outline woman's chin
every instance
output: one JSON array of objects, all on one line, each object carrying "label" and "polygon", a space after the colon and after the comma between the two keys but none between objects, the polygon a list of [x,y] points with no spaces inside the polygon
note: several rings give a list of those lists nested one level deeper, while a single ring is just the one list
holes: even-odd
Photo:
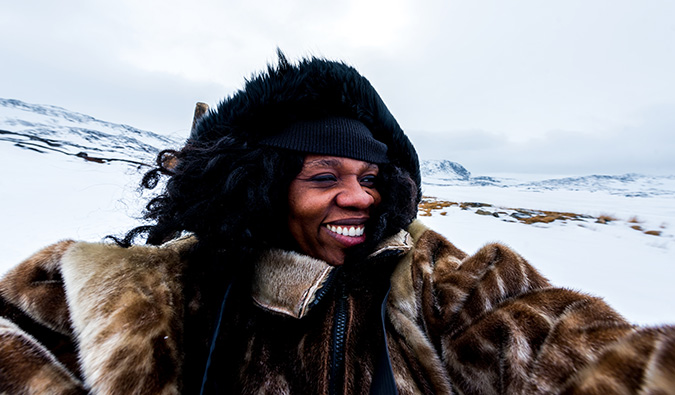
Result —
[{"label": "woman's chin", "polygon": [[345,258],[345,253],[340,253],[342,254],[338,254],[332,255],[328,257],[323,258],[324,262],[325,260],[329,265],[334,266],[341,266],[344,264]]}]

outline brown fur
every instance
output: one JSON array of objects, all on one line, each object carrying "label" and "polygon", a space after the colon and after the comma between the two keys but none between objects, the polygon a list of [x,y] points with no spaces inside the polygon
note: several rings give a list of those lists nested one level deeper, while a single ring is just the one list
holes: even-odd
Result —
[{"label": "brown fur", "polygon": [[69,319],[69,313],[64,294],[60,268],[62,257],[66,250],[71,247],[74,242],[70,240],[65,240],[45,248],[32,256],[25,261],[8,272],[0,283],[0,295],[8,301],[24,311],[29,311],[35,320],[53,330],[67,335],[71,334]]},{"label": "brown fur", "polygon": [[[470,257],[437,234],[415,222],[409,229],[414,249],[399,245],[395,268],[385,259],[358,273],[359,285],[350,289],[347,303],[345,374],[344,393],[366,393],[372,379],[379,329],[379,297],[386,288],[386,274],[393,270],[387,314],[388,347],[399,393],[519,394],[582,393],[675,393],[675,327],[641,328],[631,325],[599,299],[573,291],[553,287],[520,256],[502,245],[489,244]],[[0,392],[35,393],[50,387],[55,393],[77,393],[86,389],[96,393],[193,393],[197,391],[214,321],[213,301],[205,300],[185,275],[185,252],[195,240],[185,239],[159,247],[134,247],[126,249],[104,245],[64,242],[43,250],[7,274],[0,284],[0,325]],[[251,284],[238,283],[230,296],[214,362],[234,393],[325,393],[328,389],[332,320],[335,304],[332,295],[305,312],[301,320],[275,306],[285,301],[269,297],[262,307],[251,300]],[[273,273],[279,284],[291,283],[286,278],[294,278],[294,287],[322,283],[323,276],[300,276],[292,270],[308,263],[295,253],[291,261],[279,255],[285,270]],[[311,293],[279,291],[276,295],[299,295],[299,300],[311,300]],[[79,364],[72,362],[73,344],[78,346]]]},{"label": "brown fur", "polygon": [[0,393],[17,394],[23,393],[38,394],[50,393],[59,394],[81,394],[85,393],[82,383],[42,345],[34,338],[26,333],[13,323],[1,317],[0,319]]},{"label": "brown fur", "polygon": [[[316,290],[323,285],[330,274],[335,268],[318,259],[310,259],[306,256],[295,252],[274,250],[263,255],[260,261],[256,266],[251,292],[253,300],[262,307],[278,313],[290,315],[296,318],[303,318],[308,310],[308,306],[313,302]],[[285,287],[280,287],[279,283],[284,283]],[[294,263],[289,266],[288,261]],[[305,283],[309,287],[304,287]]]},{"label": "brown fur", "polygon": [[132,247],[126,250],[116,247],[79,243],[70,248],[62,259],[62,272],[74,331],[79,340],[80,358],[86,383],[94,392],[107,393],[149,393],[162,394],[178,393],[180,373],[179,348],[181,343],[182,289],[179,276],[181,263],[177,254],[169,249],[146,247]]}]

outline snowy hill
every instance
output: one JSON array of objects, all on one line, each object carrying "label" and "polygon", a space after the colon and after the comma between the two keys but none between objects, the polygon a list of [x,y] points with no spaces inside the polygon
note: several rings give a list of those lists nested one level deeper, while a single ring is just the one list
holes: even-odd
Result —
[{"label": "snowy hill", "polygon": [[516,188],[522,190],[538,191],[553,190],[600,192],[629,197],[669,196],[675,196],[675,175],[665,176],[653,176],[637,174],[609,175],[593,175],[572,177],[550,178],[545,178],[533,180],[523,180],[521,174],[514,177],[474,176],[460,164],[446,160],[426,161],[421,162],[422,173],[425,184],[437,186],[488,186],[502,188]]},{"label": "snowy hill", "polygon": [[[675,274],[675,187],[673,178],[636,175],[620,175],[533,179],[524,175],[496,176],[475,176],[459,164],[449,161],[422,161],[423,191],[428,206],[420,211],[420,220],[447,237],[460,248],[471,254],[487,242],[498,241],[508,244],[525,257],[556,285],[572,287],[604,297],[612,306],[635,322],[646,324],[675,321],[675,290],[671,284]],[[0,234],[0,275],[39,248],[64,238],[97,241],[110,234],[119,235],[139,224],[139,216],[149,195],[139,193],[138,184],[146,166],[160,149],[180,146],[182,142],[124,125],[106,122],[53,106],[27,104],[19,101],[2,99],[0,105],[0,212],[3,224]]]},{"label": "snowy hill", "polygon": [[471,173],[465,168],[461,164],[447,160],[420,160],[420,170],[423,178],[428,179],[432,178],[446,181],[457,180],[461,180],[465,181],[470,179]]},{"label": "snowy hill", "polygon": [[74,112],[55,106],[31,104],[17,100],[0,98],[0,141],[12,142],[16,146],[41,152],[50,151],[85,158],[94,161],[123,161],[139,164],[153,163],[155,156],[160,149],[180,146],[180,142],[154,133],[137,129],[130,126],[102,121],[87,115]]}]

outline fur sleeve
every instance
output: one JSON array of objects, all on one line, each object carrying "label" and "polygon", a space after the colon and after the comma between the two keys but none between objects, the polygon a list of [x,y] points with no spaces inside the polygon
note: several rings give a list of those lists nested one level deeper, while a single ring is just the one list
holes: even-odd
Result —
[{"label": "fur sleeve", "polygon": [[653,329],[635,328],[600,299],[566,289],[555,288],[518,254],[499,244],[487,245],[469,258],[435,232],[426,230],[417,239],[414,252],[408,259],[409,280],[394,282],[392,293],[398,293],[397,302],[389,307],[400,328],[409,332],[410,345],[426,361],[439,360],[433,364],[439,383],[444,375],[448,386],[460,393],[468,394],[633,393],[673,393],[675,389],[675,329],[668,327]]},{"label": "fur sleeve", "polygon": [[60,269],[61,259],[65,251],[72,245],[73,241],[62,241],[39,251],[9,271],[0,282],[0,393],[39,394],[43,393],[64,394],[86,393],[81,382],[76,376],[78,372],[77,354],[71,335],[68,311],[61,279]]},{"label": "fur sleeve", "polygon": [[69,249],[63,258],[63,276],[73,329],[79,341],[80,360],[85,383],[94,393],[107,394],[178,394],[180,386],[183,302],[182,298],[180,254],[170,247],[136,246],[128,248],[102,244],[77,243]]},{"label": "fur sleeve", "polygon": [[52,353],[34,338],[6,318],[0,317],[0,393],[15,394],[85,394],[86,392],[81,383],[69,370],[54,357]]}]

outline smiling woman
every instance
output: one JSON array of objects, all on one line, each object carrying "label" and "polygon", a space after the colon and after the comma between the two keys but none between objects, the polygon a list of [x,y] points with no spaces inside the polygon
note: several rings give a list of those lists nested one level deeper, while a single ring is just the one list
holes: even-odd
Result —
[{"label": "smiling woman", "polygon": [[[471,257],[415,219],[422,190],[417,152],[369,82],[354,69],[342,63],[312,57],[292,65],[281,53],[279,63],[248,81],[246,86],[199,119],[182,149],[160,153],[157,167],[146,175],[142,184],[153,189],[161,176],[169,176],[164,189],[145,207],[148,224],[131,230],[125,237],[103,245],[66,240],[41,250],[13,269],[0,282],[0,393],[160,393],[389,394],[672,393],[675,386],[675,327],[637,328],[597,298],[553,286],[524,259],[505,246],[490,243]],[[144,234],[145,246],[135,243]]]}]

